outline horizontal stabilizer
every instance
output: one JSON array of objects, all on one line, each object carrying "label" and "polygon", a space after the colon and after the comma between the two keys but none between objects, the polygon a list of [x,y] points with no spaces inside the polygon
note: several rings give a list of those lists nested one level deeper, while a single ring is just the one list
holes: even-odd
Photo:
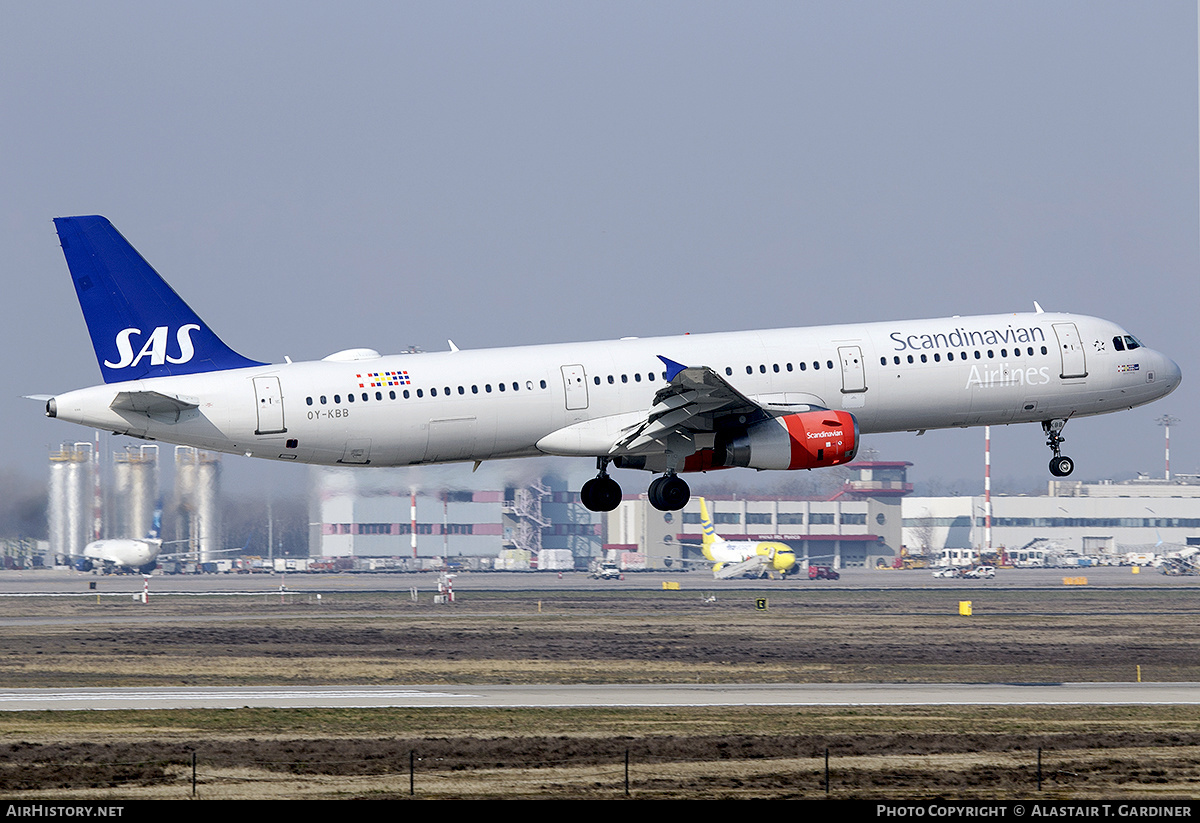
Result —
[{"label": "horizontal stabilizer", "polygon": [[131,392],[119,392],[110,406],[113,410],[137,412],[149,415],[173,415],[177,418],[182,412],[199,407],[199,399],[192,397],[155,391],[133,391]]}]

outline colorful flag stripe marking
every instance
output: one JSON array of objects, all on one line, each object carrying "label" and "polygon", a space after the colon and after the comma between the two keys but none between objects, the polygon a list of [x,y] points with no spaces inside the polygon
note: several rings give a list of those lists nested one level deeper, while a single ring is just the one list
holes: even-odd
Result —
[{"label": "colorful flag stripe marking", "polygon": [[356,374],[356,378],[360,379],[359,388],[372,388],[409,385],[411,381],[407,371],[387,371],[389,372],[376,373]]}]

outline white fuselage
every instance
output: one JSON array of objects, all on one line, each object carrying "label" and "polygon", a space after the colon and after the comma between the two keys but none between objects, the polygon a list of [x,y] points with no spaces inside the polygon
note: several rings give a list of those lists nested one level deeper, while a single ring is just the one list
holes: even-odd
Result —
[{"label": "white fuselage", "polygon": [[[502,458],[547,454],[601,456],[623,427],[644,419],[665,379],[660,355],[685,366],[708,366],[746,397],[771,408],[816,406],[852,412],[862,434],[1061,419],[1112,412],[1155,401],[1179,384],[1180,368],[1163,354],[1145,347],[1116,351],[1112,340],[1127,334],[1112,322],[1080,315],[1028,313],[696,335],[289,363],[108,384],[57,395],[52,401],[58,418],[118,433],[226,452],[307,463],[389,466]],[[194,400],[197,406],[180,412],[147,413],[110,408],[119,392],[155,392]]]},{"label": "white fuselage", "polygon": [[156,538],[134,539],[127,538],[123,539],[107,539],[95,541],[86,545],[82,556],[90,560],[135,569],[146,565],[157,559],[163,542]]}]

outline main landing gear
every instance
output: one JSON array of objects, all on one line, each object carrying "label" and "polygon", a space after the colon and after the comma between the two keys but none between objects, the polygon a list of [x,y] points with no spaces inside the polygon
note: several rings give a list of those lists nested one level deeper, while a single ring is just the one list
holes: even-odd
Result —
[{"label": "main landing gear", "polygon": [[[598,475],[584,484],[580,491],[580,501],[589,511],[606,512],[614,510],[622,501],[622,491],[618,483],[607,474],[608,458],[597,458]],[[651,482],[648,492],[648,499],[652,506],[661,511],[679,511],[690,501],[690,489],[687,483],[674,472],[669,472]]]},{"label": "main landing gear", "polygon": [[650,484],[648,491],[648,499],[652,506],[661,511],[676,511],[682,509],[690,499],[690,489],[687,483],[676,474],[672,472],[657,478]]},{"label": "main landing gear", "polygon": [[1061,445],[1066,439],[1061,436],[1061,432],[1067,421],[1062,418],[1042,422],[1043,431],[1047,434],[1047,446],[1051,449],[1053,456],[1049,464],[1049,470],[1052,475],[1058,477],[1067,477],[1073,472],[1074,464],[1072,459],[1061,454],[1060,449]]},{"label": "main landing gear", "polygon": [[620,503],[622,499],[622,491],[618,483],[607,474],[608,458],[597,458],[598,475],[584,484],[580,492],[580,500],[585,507],[591,511],[606,512],[614,510]]}]

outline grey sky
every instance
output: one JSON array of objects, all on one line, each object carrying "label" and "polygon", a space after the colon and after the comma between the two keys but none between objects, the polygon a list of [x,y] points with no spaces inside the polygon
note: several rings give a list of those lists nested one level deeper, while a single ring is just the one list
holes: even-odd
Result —
[{"label": "grey sky", "polygon": [[[0,307],[8,398],[0,398],[0,462],[41,477],[49,444],[89,437],[83,429],[47,419],[20,394],[56,392],[100,382],[98,370],[51,223],[54,215],[106,214],[235,350],[262,360],[317,358],[350,346],[443,348],[448,337],[464,348],[672,333],[1030,310],[1032,304],[1112,318],[1180,362],[1185,382],[1173,396],[1149,408],[1069,424],[1066,449],[1082,478],[1162,471],[1161,414],[1174,413],[1173,470],[1200,470],[1196,321],[1200,220],[1197,204],[1197,23],[1195,2],[534,3],[4,3],[0,39],[0,230],[5,298]],[[981,430],[869,437],[882,458],[915,460],[919,476],[972,477],[981,473]],[[1047,477],[1048,450],[1036,425],[995,431],[994,475]],[[265,466],[260,476],[300,480],[296,466]]]}]

